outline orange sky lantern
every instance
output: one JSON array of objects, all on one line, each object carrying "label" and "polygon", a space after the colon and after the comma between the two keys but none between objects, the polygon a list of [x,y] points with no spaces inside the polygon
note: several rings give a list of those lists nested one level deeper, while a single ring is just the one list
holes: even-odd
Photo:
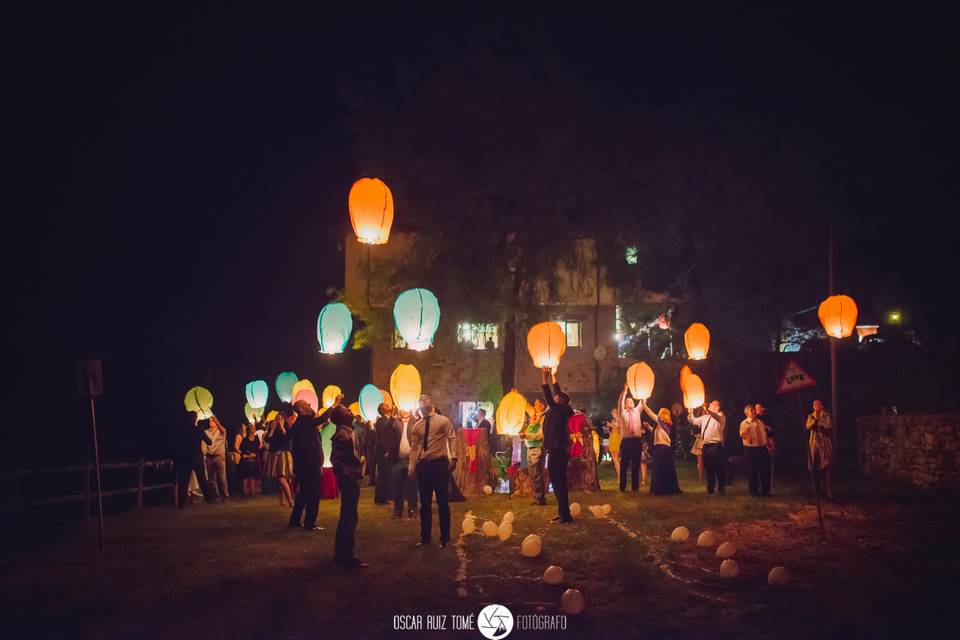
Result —
[{"label": "orange sky lantern", "polygon": [[701,360],[706,358],[709,349],[710,341],[710,333],[707,327],[701,323],[694,323],[689,326],[684,335],[685,346],[689,358],[693,360]]},{"label": "orange sky lantern", "polygon": [[566,336],[562,327],[556,322],[541,322],[531,327],[527,336],[528,351],[536,368],[547,367],[556,368],[565,352],[566,348]]},{"label": "orange sky lantern", "polygon": [[655,382],[655,376],[653,370],[644,362],[639,362],[630,366],[626,374],[626,381],[631,394],[636,399],[649,399],[652,394]]},{"label": "orange sky lantern", "polygon": [[835,295],[829,297],[820,304],[818,311],[819,318],[827,334],[835,338],[844,338],[850,336],[855,329],[858,312],[857,305],[851,297],[844,295]]},{"label": "orange sky lantern", "polygon": [[417,409],[422,389],[421,375],[415,365],[409,364],[399,364],[392,373],[390,380],[390,390],[397,407],[402,410],[411,412]]},{"label": "orange sky lantern", "polygon": [[509,436],[514,436],[519,434],[524,422],[526,414],[527,402],[526,398],[516,389],[513,389],[503,397],[500,402],[496,412],[496,424],[498,433]]},{"label": "orange sky lantern", "polygon": [[394,216],[394,204],[391,191],[384,182],[375,178],[362,178],[355,182],[351,188],[348,199],[351,222],[358,241],[365,244],[377,245],[387,244]]},{"label": "orange sky lantern", "polygon": [[705,390],[703,381],[697,374],[689,374],[685,380],[681,378],[685,408],[694,409],[703,406],[705,402]]}]

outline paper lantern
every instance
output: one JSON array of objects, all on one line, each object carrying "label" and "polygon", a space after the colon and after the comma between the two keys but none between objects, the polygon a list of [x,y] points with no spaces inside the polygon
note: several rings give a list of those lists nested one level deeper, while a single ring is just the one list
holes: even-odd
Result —
[{"label": "paper lantern", "polygon": [[348,409],[354,416],[361,415],[360,406],[358,402],[354,402],[349,405]]},{"label": "paper lantern", "polygon": [[303,400],[307,402],[314,412],[319,411],[319,400],[315,391],[311,388],[302,388],[294,394],[293,399],[294,403]]},{"label": "paper lantern", "polygon": [[715,543],[715,536],[712,531],[707,530],[701,533],[698,537],[697,541],[697,545],[701,547],[707,547],[712,546],[717,543]]},{"label": "paper lantern", "polygon": [[307,379],[303,379],[298,381],[292,386],[291,391],[291,401],[296,398],[297,394],[303,389],[308,389],[315,392],[315,389],[312,383]]},{"label": "paper lantern", "polygon": [[266,382],[262,380],[256,380],[248,383],[245,387],[245,393],[247,402],[252,408],[261,409],[266,406],[268,395],[268,387]]},{"label": "paper lantern", "polygon": [[394,216],[394,205],[391,191],[383,181],[375,178],[361,178],[352,185],[348,199],[348,206],[353,229],[359,242],[372,245],[387,244]]},{"label": "paper lantern", "polygon": [[501,541],[505,541],[509,539],[513,532],[513,526],[511,522],[502,522],[498,527],[497,533],[498,537]]},{"label": "paper lantern", "polygon": [[197,413],[202,420],[212,416],[213,397],[210,391],[203,387],[199,386],[194,386],[187,391],[184,398],[185,411]]},{"label": "paper lantern", "polygon": [[502,519],[502,522],[507,522],[511,523],[515,521],[515,516],[514,512],[510,511],[509,511],[504,514],[504,515]]},{"label": "paper lantern", "polygon": [[632,364],[628,369],[626,375],[626,381],[630,392],[633,397],[638,400],[642,399],[645,400],[650,398],[654,387],[655,379],[654,373],[650,366],[643,362]]},{"label": "paper lantern", "polygon": [[689,537],[689,531],[685,526],[680,526],[675,528],[671,534],[671,540],[677,542],[682,542],[686,541]]},{"label": "paper lantern", "polygon": [[561,606],[564,612],[569,615],[578,615],[585,609],[585,599],[581,591],[577,589],[572,588],[566,590],[561,597]]},{"label": "paper lantern", "polygon": [[736,561],[732,559],[727,559],[722,562],[720,566],[720,575],[725,578],[733,578],[737,576],[739,570]]},{"label": "paper lantern", "polygon": [[335,385],[328,385],[323,389],[322,396],[323,407],[327,408],[332,407],[336,400],[336,397],[342,395],[342,391],[341,388]]},{"label": "paper lantern", "polygon": [[603,504],[601,508],[603,515],[607,515],[611,512],[612,508],[610,504]]},{"label": "paper lantern", "polygon": [[397,297],[394,307],[394,317],[396,329],[409,348],[416,351],[424,351],[431,346],[440,321],[440,310],[437,298],[431,291],[421,288],[415,288],[403,292]]},{"label": "paper lantern", "polygon": [[771,586],[784,586],[788,584],[790,580],[790,575],[787,569],[782,566],[775,566],[768,574],[768,584]]},{"label": "paper lantern", "polygon": [[249,403],[245,403],[244,410],[244,414],[247,419],[247,422],[252,424],[258,421],[262,417],[263,413],[263,409],[251,407]]},{"label": "paper lantern", "polygon": [[701,323],[694,323],[689,326],[684,335],[685,346],[689,359],[694,360],[701,360],[706,358],[709,349],[710,337],[709,331],[705,325]]},{"label": "paper lantern", "polygon": [[578,502],[574,502],[569,505],[571,516],[575,517],[580,515],[581,511],[581,506]]},{"label": "paper lantern", "polygon": [[554,585],[562,583],[564,576],[564,572],[562,568],[556,565],[551,565],[544,571],[543,578],[543,582],[547,584]]},{"label": "paper lantern", "polygon": [[271,422],[277,418],[279,414],[277,410],[272,410],[266,414],[265,422]]},{"label": "paper lantern", "polygon": [[389,406],[394,408],[395,404],[391,395],[388,390],[383,389],[379,389],[383,397],[383,402]]},{"label": "paper lantern", "polygon": [[390,390],[397,407],[402,410],[412,412],[417,409],[420,396],[422,392],[422,382],[420,373],[414,364],[400,364],[394,369],[390,379]]},{"label": "paper lantern", "polygon": [[719,545],[716,551],[716,557],[723,559],[732,558],[736,553],[736,546],[731,542],[727,541]]},{"label": "paper lantern", "polygon": [[475,530],[475,523],[473,518],[465,518],[462,523],[462,527],[463,533],[468,535],[473,533]]},{"label": "paper lantern", "polygon": [[383,394],[377,387],[371,384],[366,384],[361,390],[359,396],[359,403],[360,411],[364,419],[369,422],[375,421],[379,415],[378,410],[379,406],[384,400]]},{"label": "paper lantern", "polygon": [[485,536],[490,537],[495,537],[498,535],[499,529],[498,525],[495,522],[488,520],[483,523],[482,528],[482,532]]},{"label": "paper lantern", "polygon": [[528,351],[533,361],[534,366],[538,368],[547,367],[556,368],[565,352],[566,348],[566,336],[562,327],[556,322],[542,322],[532,326],[527,335],[527,343]]},{"label": "paper lantern", "polygon": [[845,295],[836,295],[829,297],[820,304],[818,311],[819,318],[827,334],[832,337],[843,338],[850,336],[855,329],[858,312],[857,305],[853,299]]},{"label": "paper lantern", "polygon": [[542,547],[542,540],[540,536],[536,534],[529,534],[523,541],[521,547],[521,554],[526,557],[536,557],[541,553]]},{"label": "paper lantern", "polygon": [[681,369],[680,374],[680,383],[681,391],[685,393],[687,386],[687,382],[693,374],[692,371],[688,365],[684,365]]},{"label": "paper lantern", "polygon": [[695,374],[691,374],[687,377],[683,388],[684,406],[688,409],[693,409],[704,406],[705,401],[705,392],[704,385],[701,378]]},{"label": "paper lantern", "polygon": [[323,468],[327,468],[332,470],[332,438],[336,431],[336,427],[333,423],[328,421],[321,429],[320,433],[321,437],[321,444],[324,457]]},{"label": "paper lantern", "polygon": [[279,373],[275,381],[275,392],[282,402],[292,402],[294,385],[298,382],[298,377],[294,372],[288,371]]},{"label": "paper lantern", "polygon": [[320,347],[320,351],[325,354],[337,354],[343,352],[351,335],[353,324],[351,312],[344,303],[327,303],[320,312],[317,322],[317,337]]},{"label": "paper lantern", "polygon": [[489,485],[485,485],[483,488],[483,493],[486,495],[490,495],[494,492],[493,491],[492,487]]},{"label": "paper lantern", "polygon": [[513,389],[501,399],[496,412],[496,424],[499,433],[504,435],[511,436],[519,435],[520,431],[523,426],[526,413],[527,401],[525,397],[515,389]]}]

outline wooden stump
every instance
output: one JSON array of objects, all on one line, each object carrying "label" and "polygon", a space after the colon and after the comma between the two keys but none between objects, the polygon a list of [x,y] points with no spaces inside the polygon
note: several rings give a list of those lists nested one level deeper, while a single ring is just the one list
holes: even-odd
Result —
[{"label": "wooden stump", "polygon": [[456,442],[456,451],[458,463],[454,473],[455,480],[461,492],[466,496],[482,495],[484,486],[491,483],[490,475],[491,467],[491,457],[488,434],[484,428],[476,441],[476,471],[471,474],[468,448],[463,437],[462,430],[458,430],[458,436]]}]

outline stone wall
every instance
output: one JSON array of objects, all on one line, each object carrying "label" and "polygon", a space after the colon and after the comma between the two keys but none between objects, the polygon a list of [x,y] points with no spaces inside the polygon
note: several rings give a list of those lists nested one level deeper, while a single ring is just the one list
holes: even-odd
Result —
[{"label": "stone wall", "polygon": [[858,417],[857,422],[859,468],[865,475],[892,478],[927,488],[942,487],[960,489],[960,415],[871,415]]}]

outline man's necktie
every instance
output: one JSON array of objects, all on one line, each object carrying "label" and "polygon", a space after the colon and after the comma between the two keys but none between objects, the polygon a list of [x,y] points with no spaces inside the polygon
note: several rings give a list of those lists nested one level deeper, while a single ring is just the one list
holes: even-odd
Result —
[{"label": "man's necktie", "polygon": [[423,443],[422,448],[422,453],[425,458],[428,448],[429,438],[430,420],[430,416],[425,416],[425,430]]}]

